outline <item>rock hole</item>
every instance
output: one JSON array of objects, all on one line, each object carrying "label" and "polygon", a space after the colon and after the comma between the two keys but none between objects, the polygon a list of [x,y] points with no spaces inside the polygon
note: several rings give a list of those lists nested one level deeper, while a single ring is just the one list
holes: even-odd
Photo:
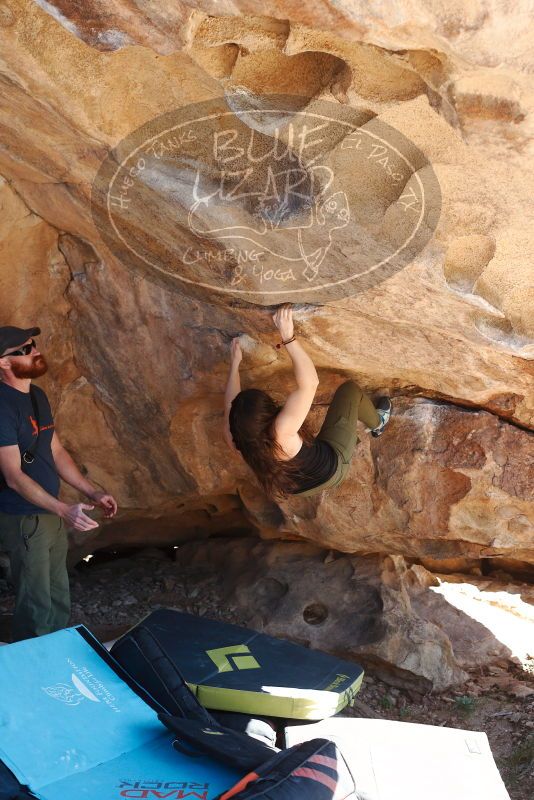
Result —
[{"label": "rock hole", "polygon": [[303,612],[303,618],[306,623],[312,625],[320,625],[328,618],[329,614],[328,610],[324,604],[320,603],[313,603],[306,607]]}]

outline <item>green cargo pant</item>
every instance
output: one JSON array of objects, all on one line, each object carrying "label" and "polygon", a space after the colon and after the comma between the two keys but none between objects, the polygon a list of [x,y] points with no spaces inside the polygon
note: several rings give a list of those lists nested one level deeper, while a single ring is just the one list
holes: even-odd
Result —
[{"label": "green cargo pant", "polygon": [[70,595],[66,560],[68,544],[65,526],[62,519],[52,514],[13,515],[0,513],[0,548],[9,554],[12,576],[16,594],[16,602],[12,625],[13,642],[53,632],[68,625],[70,613]]},{"label": "green cargo pant", "polygon": [[339,386],[330,404],[322,426],[316,438],[326,441],[338,452],[338,466],[333,476],[324,483],[316,487],[294,494],[299,497],[312,495],[339,484],[344,480],[350,467],[350,463],[355,447],[359,440],[357,433],[357,421],[361,420],[368,428],[373,428],[379,425],[380,418],[369,396],[354,381],[349,380]]}]

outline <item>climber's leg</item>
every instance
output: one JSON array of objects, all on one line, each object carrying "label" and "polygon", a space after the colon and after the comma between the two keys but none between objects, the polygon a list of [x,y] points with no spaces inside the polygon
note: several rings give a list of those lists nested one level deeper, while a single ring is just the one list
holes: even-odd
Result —
[{"label": "climber's leg", "polygon": [[311,489],[294,494],[298,497],[315,495],[324,490],[339,485],[346,477],[350,467],[350,463],[355,447],[359,440],[357,433],[357,420],[361,420],[367,427],[372,429],[380,425],[381,419],[371,400],[355,382],[349,380],[338,387],[330,404],[322,426],[316,437],[328,442],[336,450],[339,459],[338,468],[328,481]]},{"label": "climber's leg", "polygon": [[322,426],[317,437],[328,442],[339,453],[342,460],[345,464],[349,464],[355,447],[359,440],[357,432],[357,422],[359,418],[368,428],[374,428],[380,425],[381,419],[368,395],[353,381],[349,380],[338,387],[330,404]]}]

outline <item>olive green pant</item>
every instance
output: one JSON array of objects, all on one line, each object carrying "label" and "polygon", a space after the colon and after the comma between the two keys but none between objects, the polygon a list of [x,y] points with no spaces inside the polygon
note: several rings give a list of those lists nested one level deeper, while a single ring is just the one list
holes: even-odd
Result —
[{"label": "olive green pant", "polygon": [[62,519],[52,514],[13,515],[0,513],[0,548],[9,554],[12,578],[16,593],[16,602],[12,625],[12,639],[16,641],[50,633],[68,626],[70,614],[70,599],[69,584],[66,562],[68,543],[65,526]]},{"label": "olive green pant", "polygon": [[322,426],[316,438],[328,442],[336,451],[338,455],[338,467],[332,477],[318,486],[296,494],[295,496],[309,496],[339,484],[344,480],[350,467],[350,463],[355,447],[359,440],[357,433],[357,421],[361,420],[368,428],[378,427],[380,418],[369,396],[353,381],[349,380],[339,386],[330,404]]}]

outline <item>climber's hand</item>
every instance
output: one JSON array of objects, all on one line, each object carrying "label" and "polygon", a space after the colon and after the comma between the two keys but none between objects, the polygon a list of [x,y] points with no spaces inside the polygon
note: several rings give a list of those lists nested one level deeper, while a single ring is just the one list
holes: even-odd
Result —
[{"label": "climber's hand", "polygon": [[289,303],[285,303],[279,307],[272,317],[275,325],[278,329],[284,341],[293,338],[294,330],[292,312],[292,305]]},{"label": "climber's hand", "polygon": [[242,359],[242,352],[241,347],[239,341],[239,337],[232,338],[231,347],[231,361],[233,365],[238,366]]}]

